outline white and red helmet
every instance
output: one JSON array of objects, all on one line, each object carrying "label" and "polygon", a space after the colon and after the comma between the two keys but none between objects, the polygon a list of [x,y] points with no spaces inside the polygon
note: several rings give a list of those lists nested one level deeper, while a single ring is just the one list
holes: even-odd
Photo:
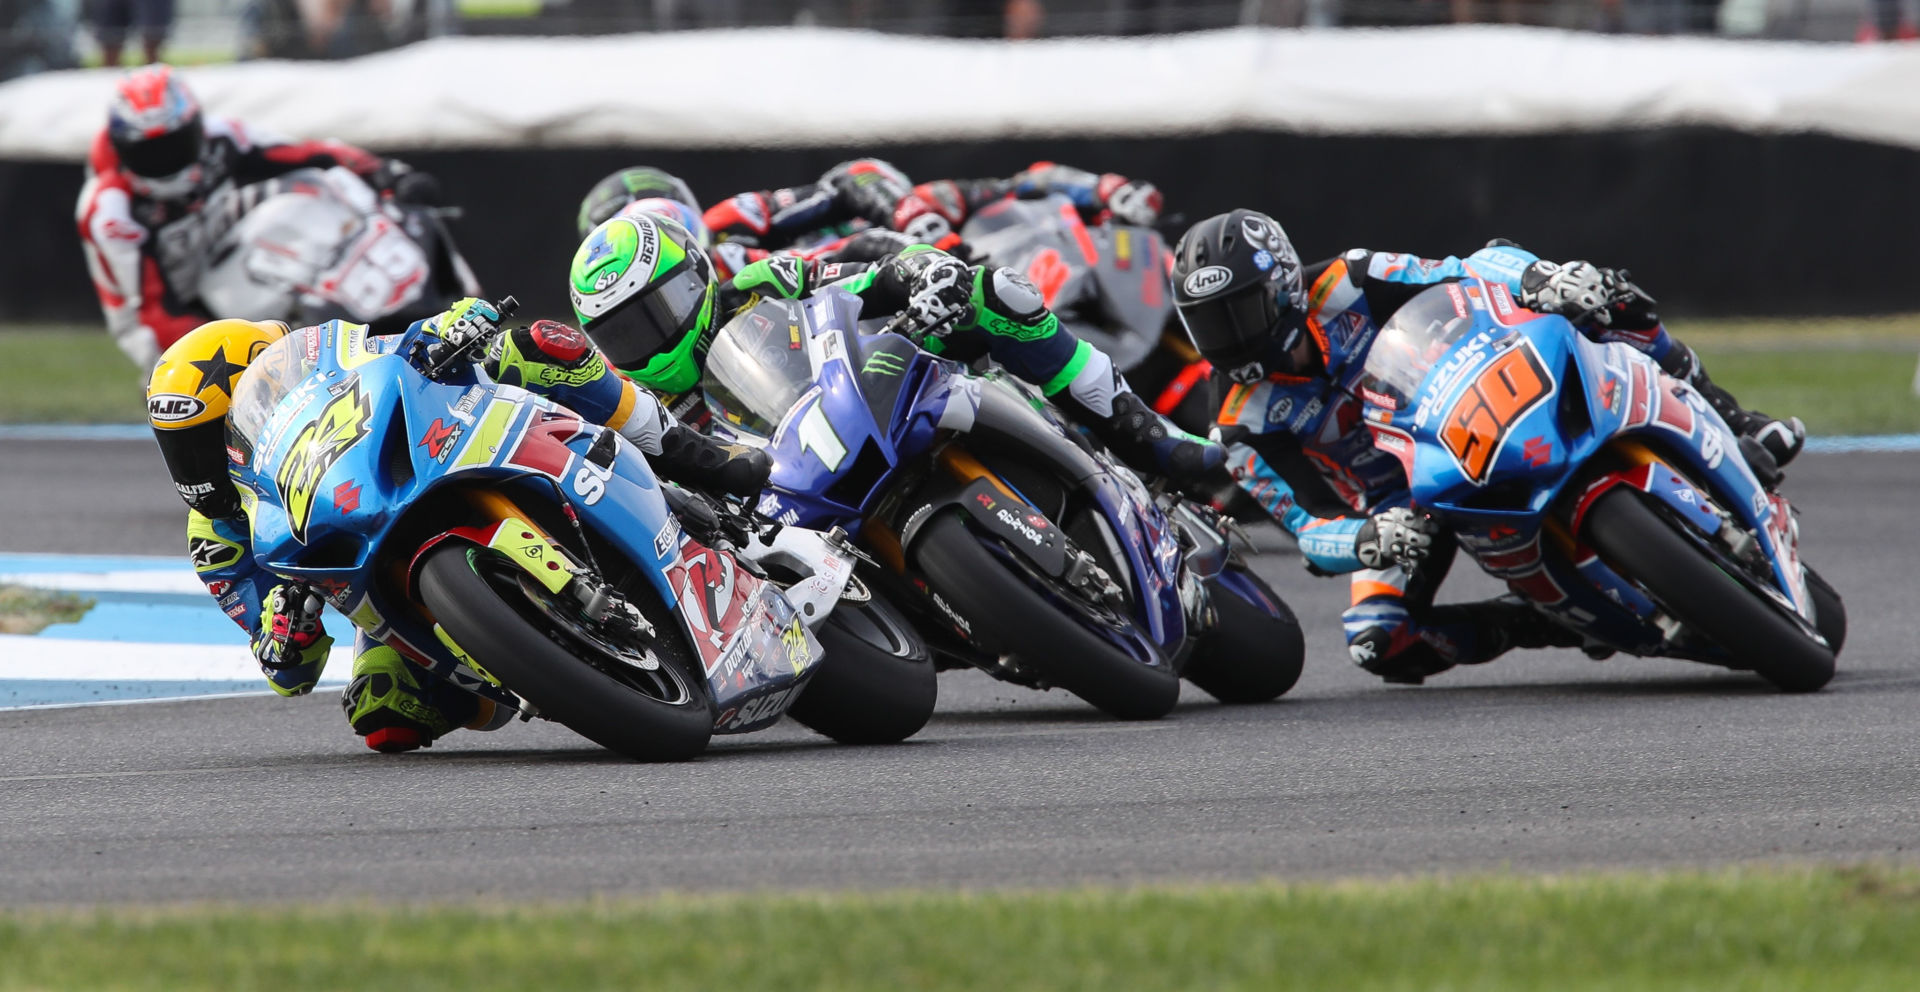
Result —
[{"label": "white and red helmet", "polygon": [[199,102],[167,64],[154,64],[132,71],[118,83],[108,113],[108,135],[119,162],[137,192],[162,199],[184,199],[197,191],[203,172],[204,124]]}]

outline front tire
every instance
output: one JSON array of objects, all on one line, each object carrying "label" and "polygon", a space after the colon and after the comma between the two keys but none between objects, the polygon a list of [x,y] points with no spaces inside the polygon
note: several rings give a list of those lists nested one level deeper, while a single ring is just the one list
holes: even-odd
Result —
[{"label": "front tire", "polygon": [[1583,538],[1615,569],[1644,588],[1680,621],[1714,641],[1738,663],[1747,666],[1786,692],[1811,692],[1825,685],[1835,673],[1835,653],[1809,638],[1802,629],[1723,569],[1643,502],[1636,491],[1622,487],[1602,494],[1588,512]]},{"label": "front tire", "polygon": [[1195,647],[1183,676],[1225,704],[1263,703],[1280,697],[1295,685],[1302,671],[1305,652],[1303,633],[1295,615],[1269,586],[1249,570],[1235,566],[1231,575],[1208,580],[1207,587],[1219,621]]},{"label": "front tire", "polygon": [[430,551],[419,575],[420,596],[447,634],[493,675],[551,719],[613,751],[643,761],[676,761],[695,757],[707,747],[715,718],[705,682],[683,659],[693,657],[676,620],[661,604],[642,600],[653,595],[651,587],[639,591],[636,603],[654,626],[659,649],[649,651],[661,666],[650,675],[570,632],[546,610],[569,607],[557,596],[543,606],[533,599],[547,590],[518,580],[524,573],[494,553],[460,541],[448,541]]},{"label": "front tire", "polygon": [[929,521],[913,548],[914,559],[934,589],[970,624],[975,634],[1004,647],[1032,670],[1110,715],[1123,719],[1156,719],[1170,712],[1179,699],[1179,677],[1168,668],[1144,665],[1091,632],[1046,599],[1019,574],[984,547],[956,514],[944,513]]},{"label": "front tire", "polygon": [[788,710],[788,715],[816,732],[844,744],[891,744],[907,739],[925,726],[934,711],[937,695],[936,670],[930,653],[911,625],[888,603],[875,597],[861,603],[839,602],[816,634],[825,654],[804,691]]}]

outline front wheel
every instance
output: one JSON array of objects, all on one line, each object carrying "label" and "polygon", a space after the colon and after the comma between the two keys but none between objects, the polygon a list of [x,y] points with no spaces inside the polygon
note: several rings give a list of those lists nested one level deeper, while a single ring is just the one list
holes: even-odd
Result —
[{"label": "front wheel", "polygon": [[1680,621],[1714,641],[1737,663],[1748,667],[1789,693],[1815,691],[1826,684],[1835,672],[1835,652],[1808,637],[1800,627],[1726,571],[1643,502],[1634,490],[1619,487],[1600,496],[1588,513],[1584,537],[1617,572],[1639,584]]},{"label": "front wheel", "polygon": [[640,590],[635,603],[656,630],[652,643],[641,645],[612,644],[594,631],[568,597],[552,594],[493,551],[451,540],[431,550],[420,572],[419,595],[447,634],[485,669],[547,717],[616,752],[643,761],[686,760],[705,750],[715,722],[711,702],[676,619],[657,603],[650,588]]},{"label": "front wheel", "polygon": [[913,627],[888,602],[872,597],[862,602],[838,602],[816,634],[823,648],[823,658],[804,691],[788,710],[788,715],[809,728],[842,744],[887,744],[904,740],[923,728],[934,711],[937,692],[936,670],[930,652]]},{"label": "front wheel", "polygon": [[1179,677],[1168,668],[1145,665],[1087,629],[1036,590],[1026,579],[986,548],[956,514],[946,513],[929,522],[913,546],[915,560],[937,594],[970,626],[972,634],[1002,647],[1041,676],[1113,716],[1125,719],[1157,719],[1171,711],[1179,698]]},{"label": "front wheel", "polygon": [[1294,687],[1302,671],[1305,651],[1303,633],[1294,614],[1263,580],[1246,568],[1236,565],[1206,584],[1219,620],[1196,646],[1183,674],[1187,679],[1225,704],[1269,702]]}]

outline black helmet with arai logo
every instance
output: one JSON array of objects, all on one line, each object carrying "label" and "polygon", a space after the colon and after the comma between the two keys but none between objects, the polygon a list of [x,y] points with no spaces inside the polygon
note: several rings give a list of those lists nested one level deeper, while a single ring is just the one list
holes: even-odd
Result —
[{"label": "black helmet with arai logo", "polygon": [[1290,352],[1305,331],[1306,301],[1299,257],[1279,224],[1267,215],[1245,208],[1201,220],[1186,233],[1174,249],[1174,303],[1195,345],[1210,362],[1237,382],[1253,383],[1272,373],[1297,373]]}]

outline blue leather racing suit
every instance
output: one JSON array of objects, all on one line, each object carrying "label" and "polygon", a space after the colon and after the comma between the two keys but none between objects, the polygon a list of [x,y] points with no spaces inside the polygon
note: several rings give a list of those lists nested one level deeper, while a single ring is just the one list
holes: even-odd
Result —
[{"label": "blue leather racing suit", "polygon": [[[1395,458],[1374,448],[1356,391],[1368,351],[1381,325],[1411,298],[1432,285],[1471,276],[1503,284],[1518,295],[1521,272],[1538,257],[1513,245],[1485,248],[1465,258],[1428,259],[1407,254],[1354,250],[1305,270],[1309,306],[1306,327],[1324,358],[1324,371],[1310,376],[1274,374],[1249,385],[1217,380],[1224,396],[1217,419],[1236,480],[1297,540],[1309,568],[1321,574],[1351,574],[1351,604],[1342,617],[1352,660],[1376,673],[1411,672],[1411,681],[1456,664],[1485,662],[1510,647],[1510,641],[1466,606],[1434,608],[1431,600],[1452,561],[1451,538],[1441,538],[1428,562],[1417,570],[1364,568],[1356,552],[1357,539],[1369,516],[1410,501],[1404,470]],[[1675,347],[1672,337],[1658,324],[1645,330],[1584,329],[1596,339],[1629,343],[1659,362]]]}]

